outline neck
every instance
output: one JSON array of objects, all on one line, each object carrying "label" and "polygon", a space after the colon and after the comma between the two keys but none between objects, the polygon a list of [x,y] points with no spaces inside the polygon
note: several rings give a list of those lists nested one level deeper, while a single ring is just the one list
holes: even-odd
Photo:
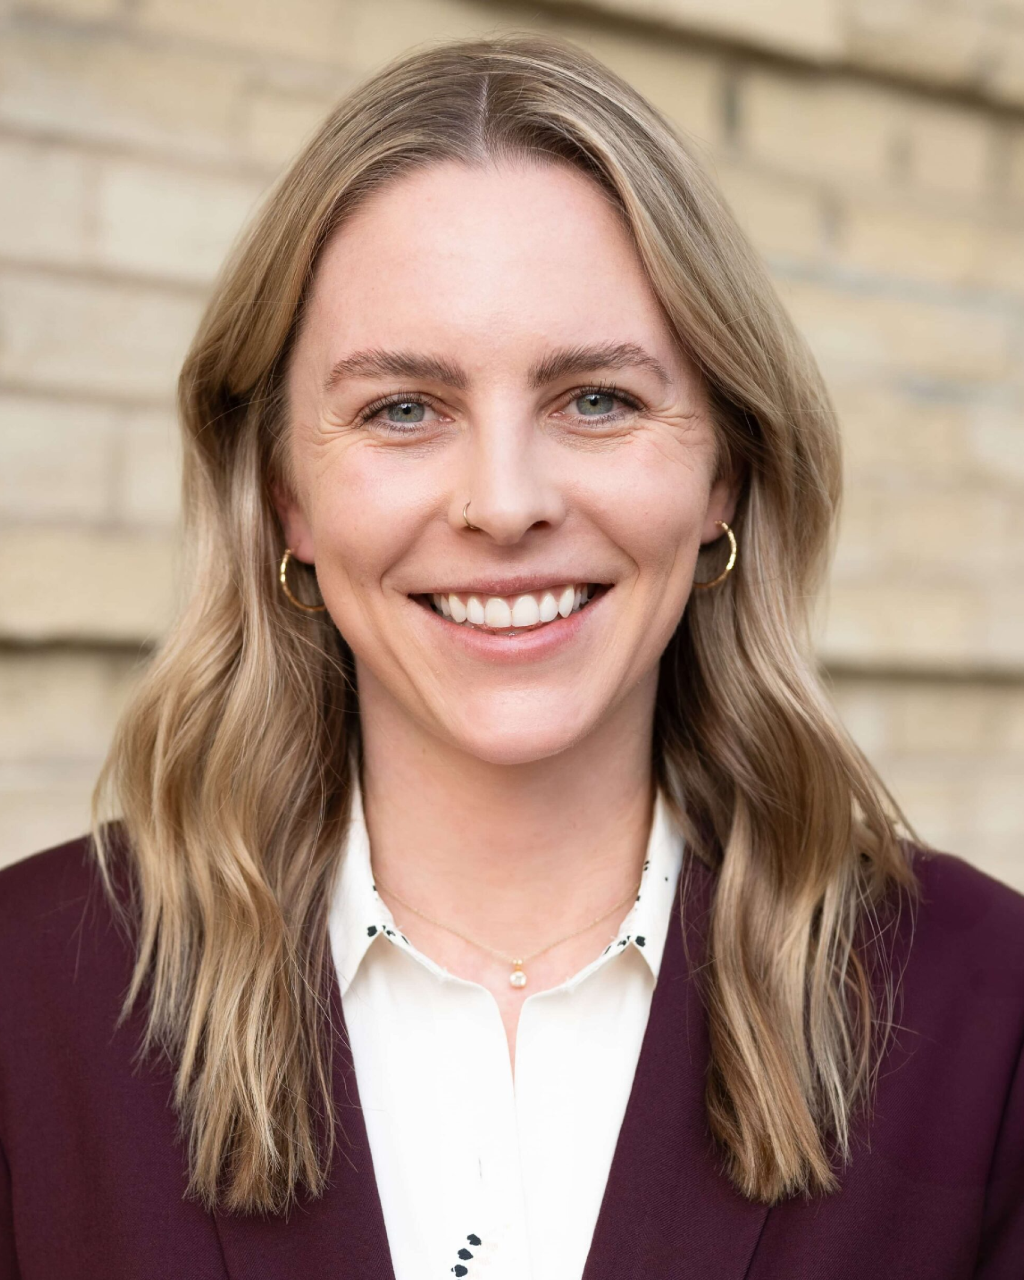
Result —
[{"label": "neck", "polygon": [[380,882],[425,913],[492,946],[525,953],[600,914],[627,895],[638,880],[649,835],[653,795],[651,756],[654,690],[639,692],[587,738],[553,757],[526,764],[506,765],[481,760],[423,732],[371,682],[360,681],[363,728],[363,800],[375,875]]}]

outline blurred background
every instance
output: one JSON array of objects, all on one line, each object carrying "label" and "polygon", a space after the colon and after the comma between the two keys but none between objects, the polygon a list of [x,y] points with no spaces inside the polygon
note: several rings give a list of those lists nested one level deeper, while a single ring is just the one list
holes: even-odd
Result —
[{"label": "blurred background", "polygon": [[1024,53],[1024,0],[604,0],[515,4],[454,0],[0,0],[0,862],[8,862],[86,830],[89,793],[120,705],[171,617],[176,596],[178,464],[173,405],[175,375],[218,264],[261,194],[337,97],[393,56],[425,41],[515,27],[560,33],[583,44],[630,80],[687,133],[722,186],[822,364],[844,421],[848,496],[820,641],[821,663],[852,733],[885,775],[923,837],[1024,890]]}]

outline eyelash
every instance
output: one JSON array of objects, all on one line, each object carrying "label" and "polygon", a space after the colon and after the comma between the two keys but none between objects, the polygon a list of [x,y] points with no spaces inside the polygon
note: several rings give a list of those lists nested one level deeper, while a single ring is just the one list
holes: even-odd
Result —
[{"label": "eyelash", "polygon": [[[637,399],[611,384],[599,382],[577,389],[571,393],[567,401],[570,405],[574,401],[591,394],[608,395],[620,401],[635,413],[644,407]],[[359,423],[366,424],[378,414],[392,404],[419,403],[437,408],[432,399],[420,393],[394,393],[369,405],[359,416]],[[400,424],[382,421],[380,425],[386,428],[388,434],[401,435],[412,433]],[[618,415],[604,415],[589,419],[590,421],[605,422],[613,421]],[[408,424],[412,429],[421,424]]]}]

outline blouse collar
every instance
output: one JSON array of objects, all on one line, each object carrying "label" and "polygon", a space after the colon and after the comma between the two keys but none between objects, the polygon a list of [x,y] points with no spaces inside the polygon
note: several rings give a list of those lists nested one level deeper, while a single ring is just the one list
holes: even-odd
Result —
[{"label": "blouse collar", "polygon": [[[329,914],[329,935],[341,993],[344,997],[371,945],[392,945],[406,950],[444,981],[455,977],[417,949],[397,928],[394,918],[373,884],[369,842],[360,786],[354,775],[351,820],[334,887]],[[556,989],[570,990],[621,951],[632,948],[642,955],[656,981],[659,970],[669,921],[683,856],[683,842],[660,789],[656,793],[652,823],[637,897],[614,938],[597,958]]]}]

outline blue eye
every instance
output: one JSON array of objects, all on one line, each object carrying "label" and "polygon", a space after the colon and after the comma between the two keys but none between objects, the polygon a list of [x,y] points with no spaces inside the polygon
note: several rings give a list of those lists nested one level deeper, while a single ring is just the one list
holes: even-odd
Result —
[{"label": "blue eye", "polygon": [[384,407],[388,416],[388,420],[397,424],[404,423],[418,423],[423,421],[423,415],[425,407],[422,402],[411,400],[394,401]]},{"label": "blue eye", "polygon": [[392,435],[412,434],[415,428],[428,422],[425,416],[427,409],[432,407],[428,401],[413,395],[400,393],[373,403],[361,413],[360,420],[364,425],[372,423],[385,434]]},{"label": "blue eye", "polygon": [[579,395],[574,402],[577,406],[582,405],[588,406],[582,411],[581,416],[603,416],[613,411],[615,401],[618,397],[606,392],[590,391]]},{"label": "blue eye", "polygon": [[598,384],[578,390],[570,403],[575,406],[576,415],[580,418],[596,422],[616,422],[640,410],[642,406],[636,399],[616,387]]}]

